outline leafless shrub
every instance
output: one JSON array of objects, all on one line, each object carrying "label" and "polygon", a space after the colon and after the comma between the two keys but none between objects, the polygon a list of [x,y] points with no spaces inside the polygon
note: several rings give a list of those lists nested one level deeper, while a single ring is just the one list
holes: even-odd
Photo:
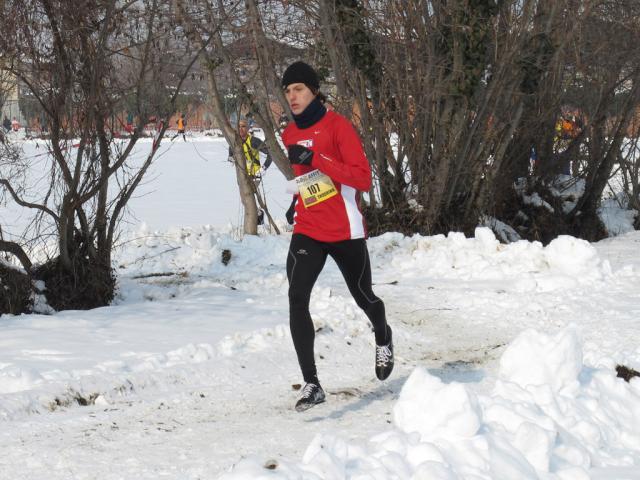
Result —
[{"label": "leafless shrub", "polygon": [[[53,2],[49,0],[4,1],[0,8],[0,50],[7,61],[4,66],[25,87],[40,106],[49,129],[48,154],[45,161],[36,162],[25,159],[1,164],[0,190],[19,206],[37,213],[37,221],[27,240],[6,242],[3,251],[21,252],[17,257],[29,273],[49,281],[46,292],[48,301],[59,308],[88,308],[107,304],[112,299],[115,282],[111,269],[111,254],[121,218],[129,200],[152,163],[167,126],[166,120],[175,110],[175,100],[184,79],[198,53],[185,56],[181,48],[179,62],[171,50],[180,47],[179,39],[167,44],[174,28],[171,20],[172,10],[157,0],[130,2],[84,0],[77,2]],[[22,259],[29,256],[23,246],[44,234],[43,225],[49,225],[55,236],[55,248],[46,264],[33,268]],[[159,123],[156,139],[142,162],[135,162],[130,155],[149,118],[155,118]],[[117,120],[126,109],[134,113],[136,126],[129,139],[116,139],[121,128]],[[27,185],[21,185],[21,168],[26,172]],[[39,179],[39,186],[33,191],[33,179]]]}]

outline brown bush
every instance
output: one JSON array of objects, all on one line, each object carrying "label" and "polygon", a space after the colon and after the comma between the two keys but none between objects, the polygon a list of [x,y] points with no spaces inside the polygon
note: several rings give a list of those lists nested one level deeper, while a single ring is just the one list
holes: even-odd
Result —
[{"label": "brown bush", "polygon": [[115,277],[111,266],[93,263],[85,258],[74,258],[72,262],[73,266],[73,272],[66,271],[57,257],[34,270],[34,277],[45,282],[46,287],[45,294],[48,304],[57,311],[71,309],[84,310],[108,305],[113,299],[115,291]]},{"label": "brown bush", "polygon": [[32,284],[31,280],[27,274],[19,270],[4,264],[0,261],[0,314],[17,314],[29,312],[32,306]]}]

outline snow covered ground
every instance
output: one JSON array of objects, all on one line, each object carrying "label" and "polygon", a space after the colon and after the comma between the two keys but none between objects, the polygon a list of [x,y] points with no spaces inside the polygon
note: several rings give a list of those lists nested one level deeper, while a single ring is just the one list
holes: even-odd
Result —
[{"label": "snow covered ground", "polygon": [[[207,225],[226,226],[232,224],[237,226],[242,215],[234,168],[228,161],[228,146],[223,138],[207,136],[190,136],[185,143],[180,136],[173,141],[164,140],[161,144],[157,157],[144,180],[129,203],[129,211],[124,220],[124,227],[128,229],[139,229],[142,222],[152,230],[165,229],[176,226],[187,227]],[[262,185],[272,216],[284,219],[284,214],[291,201],[291,195],[286,192],[286,181],[273,163],[264,176]],[[5,235],[19,235],[30,219],[10,202],[6,205],[0,204],[0,221]],[[46,146],[43,140],[21,142],[23,153],[26,158],[44,163],[46,156]],[[133,164],[142,163],[151,147],[151,138],[142,138],[135,146],[131,158]],[[38,195],[47,188],[41,184],[34,190],[34,195]],[[49,181],[47,176],[39,181]]]},{"label": "snow covered ground", "polygon": [[[456,235],[410,238],[391,233],[369,240],[376,293],[385,301],[396,348],[396,369],[386,383],[375,380],[373,335],[365,317],[351,299],[335,265],[329,260],[314,290],[311,307],[317,329],[316,352],[320,379],[328,395],[327,402],[301,414],[293,410],[301,380],[288,328],[286,260],[289,233],[236,239],[237,203],[234,172],[227,172],[225,144],[218,141],[184,142],[175,140],[157,166],[158,175],[134,207],[135,216],[116,254],[120,294],[112,306],[88,312],[71,311],[51,315],[0,316],[0,479],[386,479],[640,479],[640,379],[627,383],[616,377],[615,365],[622,364],[640,370],[639,232],[632,232],[594,244],[562,236],[546,247],[529,241],[500,245],[488,229],[478,229],[474,238]],[[274,204],[288,205],[283,179],[272,170]],[[221,263],[223,249],[232,252],[228,266]]]}]

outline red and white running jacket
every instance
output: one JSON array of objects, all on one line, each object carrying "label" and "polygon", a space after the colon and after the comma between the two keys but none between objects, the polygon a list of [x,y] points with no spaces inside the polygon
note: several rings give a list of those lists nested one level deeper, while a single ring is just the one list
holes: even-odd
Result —
[{"label": "red and white running jacket", "polygon": [[367,192],[371,185],[371,170],[359,137],[351,123],[344,117],[333,111],[327,111],[321,120],[308,128],[299,129],[293,121],[289,123],[282,135],[285,146],[296,144],[303,145],[314,152],[311,166],[293,164],[293,169],[296,177],[317,169],[331,178],[337,190],[338,194],[320,203],[306,208],[300,198],[296,203],[296,213],[294,219],[294,233],[301,233],[321,242],[334,242],[367,237],[365,223],[359,207],[361,192]]}]

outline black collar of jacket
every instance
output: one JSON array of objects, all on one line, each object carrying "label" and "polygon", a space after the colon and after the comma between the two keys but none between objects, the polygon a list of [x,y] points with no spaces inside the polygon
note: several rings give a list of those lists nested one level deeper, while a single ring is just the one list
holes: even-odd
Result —
[{"label": "black collar of jacket", "polygon": [[302,129],[309,128],[323,118],[327,111],[326,108],[317,96],[316,96],[312,102],[307,106],[303,112],[298,115],[293,114],[293,118],[298,128]]}]

